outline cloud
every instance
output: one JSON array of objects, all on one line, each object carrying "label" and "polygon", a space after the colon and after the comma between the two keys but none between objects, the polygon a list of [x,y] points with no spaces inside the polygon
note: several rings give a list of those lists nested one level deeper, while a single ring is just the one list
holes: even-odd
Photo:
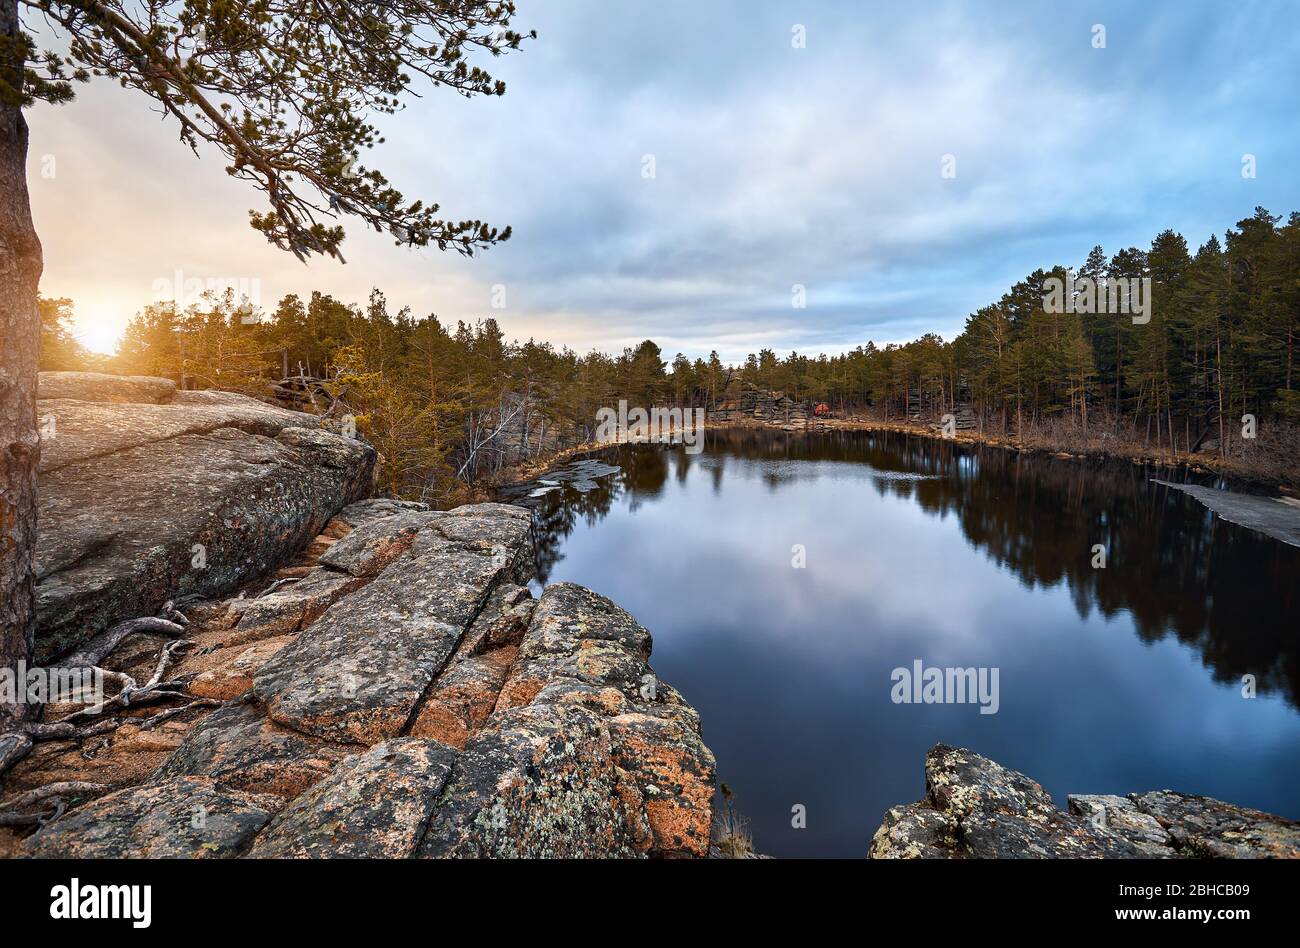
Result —
[{"label": "cloud", "polygon": [[[1300,206],[1293,168],[1300,139],[1279,89],[1294,87],[1300,68],[1287,10],[1185,5],[1145,17],[1115,3],[1068,15],[1052,4],[999,5],[974,13],[955,3],[886,12],[807,5],[661,2],[609,5],[585,1],[524,7],[519,22],[541,32],[523,51],[489,64],[510,86],[504,99],[467,101],[435,90],[381,124],[388,140],[373,157],[404,191],[437,200],[452,219],[474,216],[515,227],[515,239],[472,260],[402,248],[353,226],[345,266],[323,260],[305,268],[266,245],[244,219],[257,197],[224,176],[214,155],[197,161],[175,142],[174,130],[125,92],[101,83],[67,108],[38,107],[33,116],[33,165],[46,152],[60,160],[56,180],[33,180],[33,199],[48,258],[44,290],[78,300],[83,328],[108,339],[146,299],[153,279],[176,271],[257,278],[266,297],[318,289],[357,301],[378,284],[394,303],[453,320],[495,315],[510,335],[613,350],[650,336],[672,351],[739,360],[759,346],[824,352],[909,338],[931,330],[953,337],[967,314],[1037,267],[1080,262],[1095,242],[1111,249],[1147,242],[1167,225],[1183,231],[1194,246],[1262,203],[1279,212]],[[1243,185],[1239,156],[1259,154],[1261,177]],[[508,310],[490,310],[491,287],[506,284]],[[1091,25],[1107,26],[1107,48],[1091,48]],[[791,307],[792,285],[807,287],[808,309]],[[806,27],[807,49],[791,47],[792,24]],[[955,156],[957,177],[940,177],[942,156]],[[644,156],[654,156],[655,177],[642,176]]]}]

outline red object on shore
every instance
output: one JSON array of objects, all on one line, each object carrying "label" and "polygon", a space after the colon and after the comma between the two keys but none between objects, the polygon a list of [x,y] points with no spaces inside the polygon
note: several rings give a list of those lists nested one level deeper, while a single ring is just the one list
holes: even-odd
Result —
[{"label": "red object on shore", "polygon": [[830,415],[830,409],[827,403],[819,403],[814,410],[814,415],[817,417],[821,417]]}]

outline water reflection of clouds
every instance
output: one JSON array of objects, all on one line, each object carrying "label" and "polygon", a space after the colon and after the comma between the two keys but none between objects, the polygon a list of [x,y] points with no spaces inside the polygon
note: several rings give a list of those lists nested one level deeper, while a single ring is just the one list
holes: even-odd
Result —
[{"label": "water reflection of clouds", "polygon": [[[870,464],[771,457],[771,451],[699,455],[682,471],[672,460],[642,460],[621,494],[590,508],[599,522],[578,524],[559,548],[566,557],[551,577],[589,584],[633,612],[655,635],[654,665],[700,712],[723,778],[736,788],[760,844],[772,853],[860,855],[884,808],[921,796],[923,752],[936,741],[968,745],[1040,780],[1062,805],[1068,792],[1127,792],[1171,786],[1297,817],[1295,788],[1300,781],[1300,719],[1280,692],[1245,701],[1233,676],[1241,643],[1219,626],[1212,637],[1182,638],[1143,630],[1168,624],[1190,592],[1170,580],[1184,564],[1203,565],[1199,511],[1181,520],[1177,503],[1151,508],[1142,486],[1067,467],[971,465],[961,479],[943,477],[934,458],[916,459],[909,444],[892,459],[870,455]],[[999,667],[1002,709],[988,717],[965,705],[894,705],[889,701],[890,671],[917,658],[935,666]],[[1124,556],[1133,557],[1144,538],[1153,551],[1151,563],[1096,573],[1087,567],[1089,533],[1103,520],[1124,539]],[[1262,584],[1251,541],[1219,526],[1213,537],[1228,591],[1241,583]],[[817,816],[803,835],[789,830],[789,805],[798,800]],[[1265,637],[1251,662],[1285,664]],[[793,544],[807,546],[807,569],[791,568]],[[926,479],[880,477],[881,470],[903,474],[912,463]],[[766,477],[775,463],[784,480],[774,494]]]},{"label": "water reflection of clouds", "polygon": [[[861,502],[836,507],[832,514],[815,477],[790,482],[783,488],[781,516],[765,516],[764,463],[733,462],[728,489],[721,494],[675,485],[654,503],[613,509],[581,546],[590,565],[618,563],[634,578],[640,564],[653,563],[660,594],[689,604],[685,620],[718,627],[741,621],[753,636],[796,642],[805,650],[844,657],[874,655],[892,639],[932,650],[957,642],[979,643],[982,628],[976,618],[997,607],[1018,580],[983,557],[971,563],[970,551],[954,518],[939,519],[896,495],[861,494]],[[842,467],[832,478],[869,484],[876,474],[868,470],[853,477]],[[797,569],[791,565],[794,544],[806,546],[807,568]],[[930,585],[926,596],[901,597],[896,593],[919,583]],[[889,544],[883,552],[873,547],[883,540]]]}]

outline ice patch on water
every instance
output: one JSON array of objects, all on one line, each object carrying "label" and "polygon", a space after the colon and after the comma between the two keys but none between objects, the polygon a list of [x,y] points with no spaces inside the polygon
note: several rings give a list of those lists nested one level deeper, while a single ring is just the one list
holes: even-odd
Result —
[{"label": "ice patch on water", "polygon": [[883,471],[872,469],[872,476],[882,479],[892,481],[923,481],[941,479],[945,475],[937,474],[926,474],[910,472],[903,472]]}]

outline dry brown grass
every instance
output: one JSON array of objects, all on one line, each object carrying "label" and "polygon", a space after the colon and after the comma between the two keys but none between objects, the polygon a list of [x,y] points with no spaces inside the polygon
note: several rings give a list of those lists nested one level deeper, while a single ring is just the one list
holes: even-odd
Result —
[{"label": "dry brown grass", "polygon": [[715,808],[711,832],[711,853],[718,858],[735,859],[755,858],[755,853],[749,820],[738,813],[732,803],[733,795],[727,784],[721,783],[720,794],[723,801],[721,806]]}]

